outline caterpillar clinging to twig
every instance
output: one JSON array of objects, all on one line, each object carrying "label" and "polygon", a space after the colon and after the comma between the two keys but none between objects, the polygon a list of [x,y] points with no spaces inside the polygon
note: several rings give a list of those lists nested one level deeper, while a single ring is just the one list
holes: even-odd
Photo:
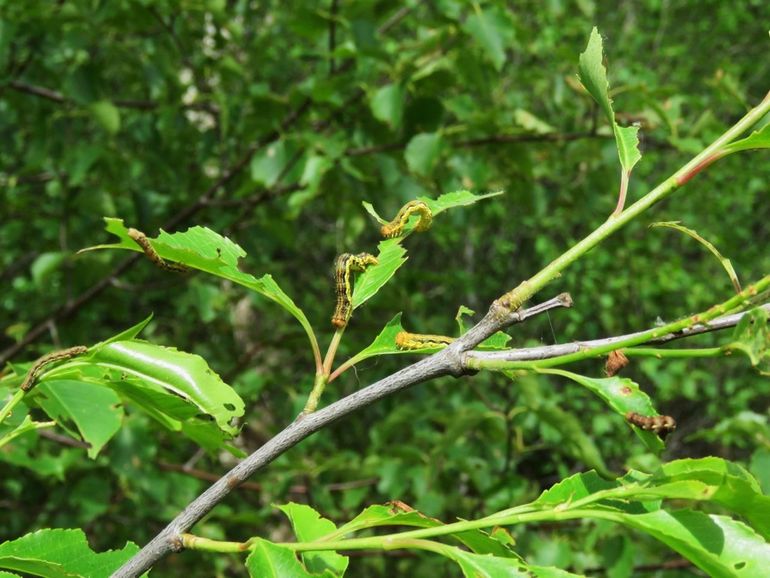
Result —
[{"label": "caterpillar clinging to twig", "polygon": [[399,211],[394,219],[381,227],[381,234],[386,238],[391,238],[399,236],[403,233],[405,226],[411,216],[416,214],[419,216],[419,220],[414,228],[415,232],[423,232],[429,229],[432,223],[432,213],[426,202],[419,200],[414,200],[405,204]]},{"label": "caterpillar clinging to twig", "polygon": [[22,391],[28,391],[33,388],[38,378],[45,368],[47,366],[55,362],[67,359],[86,353],[89,349],[85,346],[75,346],[70,348],[49,353],[37,359],[28,371],[20,387]]},{"label": "caterpillar clinging to twig", "polygon": [[366,253],[362,253],[355,255],[348,253],[343,253],[337,257],[335,267],[336,306],[331,321],[334,326],[338,328],[342,328],[346,326],[352,314],[353,272],[363,272],[368,266],[378,264],[377,258],[370,254]]},{"label": "caterpillar clinging to twig", "polygon": [[648,416],[644,416],[635,412],[628,412],[625,417],[629,423],[647,431],[651,431],[659,435],[664,436],[676,429],[676,422],[674,418],[666,415]]},{"label": "caterpillar clinging to twig", "polygon": [[447,336],[427,334],[415,334],[404,331],[400,331],[395,338],[395,344],[398,349],[405,350],[434,349],[444,347],[452,343],[455,339]]},{"label": "caterpillar clinging to twig", "polygon": [[189,268],[183,265],[164,260],[157,252],[151,244],[144,233],[134,228],[129,228],[127,232],[128,236],[140,246],[147,257],[155,264],[159,267],[167,271],[182,273],[190,272]]}]

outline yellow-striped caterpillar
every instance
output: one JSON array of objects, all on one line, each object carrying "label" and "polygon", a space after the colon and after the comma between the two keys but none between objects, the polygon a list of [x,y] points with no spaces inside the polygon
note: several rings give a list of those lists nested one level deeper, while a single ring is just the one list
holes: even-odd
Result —
[{"label": "yellow-striped caterpillar", "polygon": [[676,429],[676,422],[674,418],[666,415],[644,416],[635,412],[628,412],[625,417],[629,423],[647,431],[651,431],[659,435],[664,436]]},{"label": "yellow-striped caterpillar", "polygon": [[412,200],[404,205],[399,211],[394,219],[381,227],[381,234],[386,238],[393,238],[402,235],[406,224],[411,216],[416,214],[419,216],[419,220],[414,228],[415,232],[423,232],[429,229],[432,223],[432,213],[426,202],[419,200]]},{"label": "yellow-striped caterpillar", "polygon": [[441,335],[423,334],[415,334],[404,331],[400,331],[395,338],[395,344],[397,349],[402,350],[409,350],[430,349],[441,348],[452,343],[454,338]]},{"label": "yellow-striped caterpillar", "polygon": [[167,261],[162,258],[152,246],[144,233],[134,228],[129,228],[127,232],[128,236],[140,246],[147,257],[155,264],[159,267],[167,271],[181,273],[190,272],[189,268],[183,265]]},{"label": "yellow-striped caterpillar", "polygon": [[27,373],[20,387],[22,391],[28,391],[33,388],[38,378],[45,368],[52,363],[67,359],[86,353],[89,349],[85,346],[75,346],[70,348],[49,353],[36,360]]},{"label": "yellow-striped caterpillar", "polygon": [[339,329],[346,326],[352,314],[353,272],[363,272],[367,267],[378,263],[377,258],[367,253],[362,253],[355,255],[348,253],[338,255],[335,264],[336,307],[330,323]]}]

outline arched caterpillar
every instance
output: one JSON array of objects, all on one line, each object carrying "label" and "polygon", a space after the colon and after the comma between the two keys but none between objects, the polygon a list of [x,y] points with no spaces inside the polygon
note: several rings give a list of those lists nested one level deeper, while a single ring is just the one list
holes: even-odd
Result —
[{"label": "arched caterpillar", "polygon": [[89,349],[85,346],[75,346],[70,348],[49,353],[36,360],[27,373],[20,387],[22,391],[28,391],[33,388],[38,378],[43,371],[45,367],[55,362],[67,359],[86,353]]},{"label": "arched caterpillar", "polygon": [[134,228],[129,228],[127,232],[128,236],[138,244],[142,249],[147,257],[155,264],[159,267],[167,271],[182,273],[190,272],[189,268],[183,265],[167,261],[162,258],[152,246],[144,233]]},{"label": "arched caterpillar", "polygon": [[395,338],[395,345],[400,350],[412,350],[440,348],[452,343],[454,338],[440,335],[422,334],[415,334],[404,331],[400,331]]},{"label": "arched caterpillar", "polygon": [[399,211],[394,219],[381,227],[381,234],[386,238],[393,238],[402,235],[405,226],[411,216],[415,214],[419,215],[419,220],[414,228],[415,232],[423,232],[429,229],[432,223],[432,213],[426,202],[419,200],[414,200],[405,204]]},{"label": "arched caterpillar", "polygon": [[648,416],[644,416],[635,412],[628,412],[625,417],[629,423],[647,431],[651,431],[659,435],[664,436],[676,429],[676,422],[674,418],[666,415]]},{"label": "arched caterpillar", "polygon": [[331,321],[334,326],[338,328],[342,328],[346,326],[352,314],[353,272],[362,272],[369,266],[378,264],[377,258],[370,254],[366,253],[362,253],[355,255],[348,253],[343,253],[338,256],[335,263],[335,269],[336,305]]}]

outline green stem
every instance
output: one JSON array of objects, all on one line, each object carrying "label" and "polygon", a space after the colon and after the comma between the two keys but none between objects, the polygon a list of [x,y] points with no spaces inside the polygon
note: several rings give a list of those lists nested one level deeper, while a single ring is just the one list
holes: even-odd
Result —
[{"label": "green stem", "polygon": [[190,550],[196,550],[209,552],[230,553],[241,553],[249,550],[249,542],[235,542],[214,540],[185,533],[181,536],[183,548]]},{"label": "green stem", "polygon": [[546,285],[559,276],[564,269],[619,229],[657,203],[664,199],[672,192],[687,182],[700,171],[721,156],[723,147],[755,125],[770,109],[770,98],[766,97],[760,104],[755,107],[711,144],[666,180],[618,215],[611,215],[609,219],[587,236],[565,252],[532,277],[504,295],[497,302],[503,309],[502,316],[517,309]]},{"label": "green stem", "polygon": [[8,443],[17,437],[29,431],[43,429],[53,427],[57,424],[54,420],[47,422],[36,422],[32,428],[23,428],[20,426],[10,432],[5,436],[0,439],[0,448],[1,448]]},{"label": "green stem", "polygon": [[334,334],[326,353],[320,373],[316,373],[313,389],[309,395],[302,413],[307,414],[314,412],[318,405],[321,396],[326,386],[330,380],[329,377],[334,359],[345,329],[346,328],[342,327],[337,329]]},{"label": "green stem", "polygon": [[19,388],[0,411],[0,424],[2,423],[24,396],[25,392]]},{"label": "green stem", "polygon": [[730,354],[729,351],[721,347],[715,347],[711,348],[687,348],[675,349],[653,348],[635,348],[623,349],[622,352],[629,357],[633,356],[640,357],[654,357],[659,359],[670,358],[702,358],[726,356]]},{"label": "green stem", "polygon": [[[511,361],[492,359],[488,360],[471,358],[466,361],[467,366],[472,369],[491,369],[495,370],[510,369],[538,369],[554,367],[601,356],[615,350],[629,348],[672,333],[676,333],[700,324],[704,324],[741,306],[753,297],[770,287],[770,274],[724,302],[714,306],[704,312],[646,331],[624,340],[611,342],[606,345],[548,359],[533,361]],[[710,355],[703,355],[705,357],[717,355],[706,349]],[[667,350],[666,349],[654,350],[659,353]],[[630,353],[635,350],[627,350],[626,354]]]}]

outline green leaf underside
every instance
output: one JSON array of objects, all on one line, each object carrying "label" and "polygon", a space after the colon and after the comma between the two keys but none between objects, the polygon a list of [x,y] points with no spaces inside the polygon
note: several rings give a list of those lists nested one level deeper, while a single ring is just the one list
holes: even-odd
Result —
[{"label": "green leaf underside", "polygon": [[91,383],[67,379],[55,380],[43,380],[34,390],[36,401],[54,421],[67,430],[69,422],[73,422],[82,439],[91,445],[87,451],[89,458],[95,458],[101,449],[119,430],[123,420],[123,412],[118,395],[109,388]]},{"label": "green leaf underside", "polygon": [[[628,412],[634,412],[646,416],[658,415],[648,395],[639,389],[639,385],[627,378],[622,378],[617,376],[605,378],[592,378],[557,369],[540,369],[538,372],[564,376],[582,385],[599,396],[617,413],[625,417]],[[664,446],[660,438],[652,432],[643,430],[636,426],[630,425],[636,434],[651,451],[660,452]]]},{"label": "green leaf underside", "polygon": [[612,126],[621,165],[625,173],[630,173],[634,166],[642,158],[638,146],[638,126],[622,127],[617,123],[609,94],[609,85],[606,70],[602,62],[603,58],[602,40],[597,28],[593,27],[586,50],[579,56],[579,80],[591,96],[599,105],[605,116]]},{"label": "green leaf underside", "polygon": [[655,222],[650,225],[651,228],[655,228],[662,227],[674,229],[687,235],[694,239],[706,248],[717,258],[735,287],[740,291],[740,285],[739,280],[730,260],[724,257],[714,245],[694,230],[684,226],[678,221],[668,221],[666,222]]},{"label": "green leaf underside", "polygon": [[[303,542],[312,542],[336,530],[335,524],[329,520],[321,517],[319,513],[309,506],[295,503],[290,503],[285,505],[278,506],[290,520],[298,541]],[[304,564],[309,571],[317,573],[328,570],[337,575],[342,575],[348,567],[349,559],[332,551],[317,551],[302,553]]]},{"label": "green leaf underside", "polygon": [[25,572],[41,576],[66,577],[81,576],[85,578],[95,578],[108,577],[139,550],[134,543],[129,543],[121,550],[112,550],[101,553],[95,553],[90,549],[85,535],[81,529],[46,529],[34,532],[17,539],[0,544],[0,568]]},{"label": "green leaf underside", "polygon": [[[280,287],[268,273],[259,278],[238,269],[238,260],[246,255],[245,251],[236,243],[205,227],[195,226],[186,231],[172,234],[161,231],[157,239],[148,238],[153,247],[163,259],[179,263],[234,282],[250,289],[277,303],[297,319],[310,337],[314,335],[312,328],[304,313]],[[99,245],[82,250],[81,252],[99,249],[126,249],[141,252],[141,248],[129,237],[122,219],[105,217],[106,230],[119,238],[119,243]]]},{"label": "green leaf underside", "polygon": [[378,244],[378,264],[369,267],[355,279],[351,303],[355,310],[372,297],[392,278],[395,273],[406,261],[406,251],[401,245],[399,239],[386,239]]},{"label": "green leaf underside", "polygon": [[756,308],[746,314],[737,325],[733,335],[733,341],[724,348],[740,352],[748,357],[752,366],[763,375],[770,375],[770,326],[768,322],[768,314],[764,309]]},{"label": "green leaf underside", "polygon": [[[239,431],[230,424],[231,420],[244,414],[244,403],[231,387],[224,383],[200,356],[138,340],[131,340],[109,343],[92,351],[92,361],[101,366],[118,371],[141,381],[149,387],[161,388],[179,396],[195,405],[201,412],[212,416],[221,430],[233,436]],[[123,380],[130,386],[132,381]],[[143,395],[149,395],[146,388]]]}]

